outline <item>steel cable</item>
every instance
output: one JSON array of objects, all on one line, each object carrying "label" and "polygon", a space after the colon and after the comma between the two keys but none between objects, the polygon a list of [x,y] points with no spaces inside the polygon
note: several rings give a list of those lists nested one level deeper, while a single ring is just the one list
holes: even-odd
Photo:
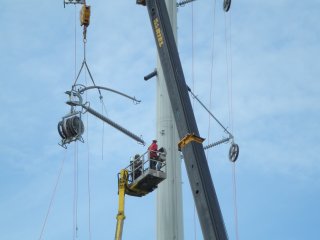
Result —
[{"label": "steel cable", "polygon": [[74,145],[75,146],[74,153],[74,189],[73,208],[73,240],[74,240],[78,237],[77,232],[78,234],[78,144],[76,141]]},{"label": "steel cable", "polygon": [[57,187],[59,183],[61,175],[63,171],[64,163],[65,163],[66,155],[67,150],[65,150],[65,153],[60,167],[57,179],[54,186],[50,201],[49,205],[45,218],[41,231],[39,239],[40,240],[42,239],[43,235],[46,225],[48,218],[49,215],[54,202],[55,194],[56,196]]},{"label": "steel cable", "polygon": [[[211,60],[211,64],[210,79],[210,83],[209,102],[209,109],[211,112],[212,104],[213,84],[213,78],[214,62],[214,58],[215,40],[215,34],[216,16],[216,2],[217,1],[213,0],[213,19],[212,38],[212,45]],[[210,142],[211,124],[211,118],[209,114],[208,119],[208,138],[207,136],[208,142]],[[207,151],[207,160],[209,157],[209,151]]]},{"label": "steel cable", "polygon": [[[227,18],[227,12],[225,12],[225,30],[226,52],[227,72],[228,94],[228,100],[229,120],[229,125],[231,126],[231,130],[233,133],[234,129],[234,124],[233,103],[233,79],[232,58],[232,38],[231,11],[230,11],[228,15],[228,19]],[[232,165],[232,176],[233,194],[234,216],[235,232],[236,240],[239,240],[238,212],[237,203],[237,191],[236,184],[237,186],[236,177],[236,168],[235,161]],[[228,20],[229,22],[229,26],[227,23],[227,19]],[[228,26],[229,28],[229,35],[228,32]]]}]

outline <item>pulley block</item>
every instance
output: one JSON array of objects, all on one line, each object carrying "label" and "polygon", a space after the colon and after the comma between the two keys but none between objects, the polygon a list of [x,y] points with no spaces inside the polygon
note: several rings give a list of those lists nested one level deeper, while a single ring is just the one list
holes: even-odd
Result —
[{"label": "pulley block", "polygon": [[87,27],[89,26],[90,22],[90,6],[88,6],[84,4],[81,9],[80,16],[80,22],[82,27],[83,25]]},{"label": "pulley block", "polygon": [[223,8],[225,12],[228,12],[230,8],[231,4],[231,0],[224,0],[223,4]]},{"label": "pulley block", "polygon": [[239,153],[239,146],[237,144],[233,143],[232,144],[229,151],[229,159],[231,162],[235,162],[237,160]]},{"label": "pulley block", "polygon": [[79,138],[80,138],[84,131],[84,125],[80,117],[76,115],[66,118],[63,118],[58,124],[58,131],[60,136],[61,136],[63,143],[67,143],[78,139]]}]

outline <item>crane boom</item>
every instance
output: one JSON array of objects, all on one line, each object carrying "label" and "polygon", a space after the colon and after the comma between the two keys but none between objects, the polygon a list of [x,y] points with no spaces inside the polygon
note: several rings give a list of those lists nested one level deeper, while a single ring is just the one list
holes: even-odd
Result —
[{"label": "crane boom", "polygon": [[201,226],[204,239],[209,240],[224,240],[228,239],[219,204],[212,180],[204,150],[201,140],[192,108],[185,79],[171,25],[166,6],[164,0],[137,0],[137,4],[146,5],[148,10],[149,15],[157,47],[160,60],[163,70],[170,100],[179,136],[183,141],[179,143],[183,154],[188,176],[197,210]]}]

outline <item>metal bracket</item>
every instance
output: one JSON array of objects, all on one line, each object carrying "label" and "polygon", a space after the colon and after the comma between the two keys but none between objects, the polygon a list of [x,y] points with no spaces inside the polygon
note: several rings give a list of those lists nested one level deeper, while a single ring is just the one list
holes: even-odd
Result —
[{"label": "metal bracket", "polygon": [[157,76],[157,69],[154,70],[154,71],[145,76],[144,77],[145,82],[146,81],[154,77],[155,76]]},{"label": "metal bracket", "polygon": [[68,4],[84,4],[85,2],[85,0],[64,0],[64,7],[65,9],[65,5]]},{"label": "metal bracket", "polygon": [[191,134],[189,133],[182,138],[178,144],[178,149],[180,152],[182,148],[189,143],[193,141],[197,142],[198,143],[202,143],[205,139],[206,138],[202,138],[198,136],[197,136],[193,133]]}]

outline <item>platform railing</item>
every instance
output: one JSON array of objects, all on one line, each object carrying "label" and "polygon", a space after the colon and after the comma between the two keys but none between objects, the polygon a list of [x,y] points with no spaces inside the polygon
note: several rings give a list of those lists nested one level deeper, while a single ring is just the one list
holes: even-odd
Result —
[{"label": "platform railing", "polygon": [[[129,175],[128,183],[130,184],[132,183],[138,178],[146,172],[147,170],[152,169],[158,171],[166,172],[166,154],[162,152],[158,151],[151,151],[149,150],[147,151],[141,155],[138,154],[131,158],[130,163],[125,169],[128,171]],[[150,157],[150,153],[153,152],[157,153],[157,159],[151,158]]]}]

